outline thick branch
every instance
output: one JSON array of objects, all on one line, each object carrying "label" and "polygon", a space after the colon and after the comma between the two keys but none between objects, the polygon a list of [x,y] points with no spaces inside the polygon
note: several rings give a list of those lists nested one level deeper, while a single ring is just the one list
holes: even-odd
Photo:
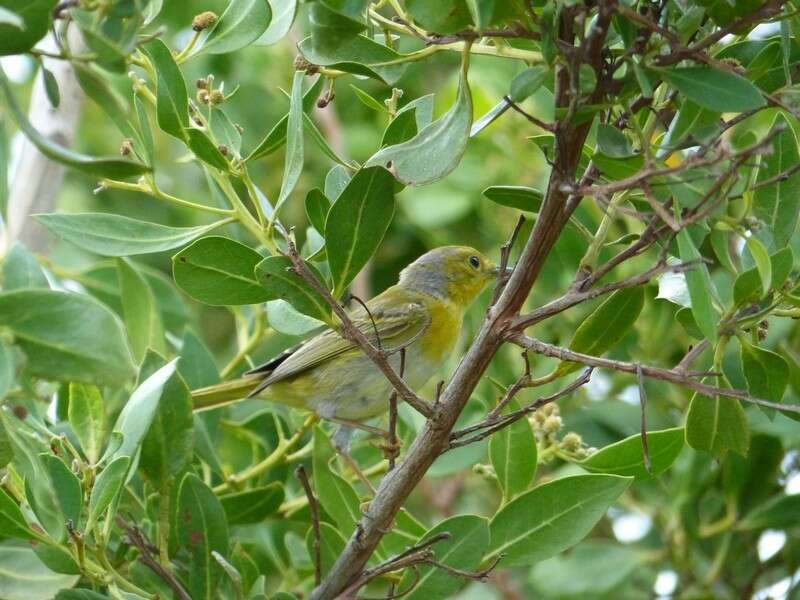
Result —
[{"label": "thick branch", "polygon": [[[322,584],[312,592],[311,598],[315,600],[334,598],[357,578],[408,496],[438,456],[448,448],[450,433],[457,419],[503,340],[501,333],[508,321],[518,313],[540,273],[544,262],[578,203],[570,201],[563,185],[573,179],[582,147],[588,133],[589,123],[577,125],[564,120],[556,130],[555,158],[547,193],[535,225],[513,273],[498,300],[489,310],[475,339],[435,405],[433,414],[420,431],[401,463],[384,477],[361,523]],[[613,3],[600,1],[596,19],[582,48],[585,61],[601,73],[603,64],[602,48],[613,12]],[[556,106],[568,107],[577,89],[570,87],[570,79],[565,67],[559,67],[556,79]],[[574,40],[573,21],[568,14],[562,14],[558,36],[569,44]],[[603,94],[602,87],[598,82],[597,91],[588,99],[592,102],[600,100]]]}]

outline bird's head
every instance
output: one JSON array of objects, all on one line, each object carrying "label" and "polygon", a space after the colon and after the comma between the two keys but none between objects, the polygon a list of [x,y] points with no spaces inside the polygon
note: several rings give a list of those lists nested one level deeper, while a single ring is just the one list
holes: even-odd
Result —
[{"label": "bird's head", "polygon": [[457,304],[464,308],[468,307],[488,284],[498,276],[498,266],[474,248],[463,246],[443,246],[427,252],[405,268],[400,275],[400,285],[406,289],[422,292]]}]

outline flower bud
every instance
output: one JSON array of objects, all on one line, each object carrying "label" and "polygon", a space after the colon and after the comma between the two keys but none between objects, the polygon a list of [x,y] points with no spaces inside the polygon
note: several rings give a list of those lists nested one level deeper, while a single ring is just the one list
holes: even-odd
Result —
[{"label": "flower bud", "polygon": [[202,104],[208,105],[210,101],[210,95],[207,89],[200,89],[197,93],[197,101]]},{"label": "flower bud", "polygon": [[568,432],[561,441],[561,446],[565,451],[573,453],[578,451],[582,448],[583,442],[582,437],[578,434],[574,432]]},{"label": "flower bud", "polygon": [[543,424],[542,429],[545,434],[553,434],[560,430],[562,426],[562,419],[558,416],[552,415],[547,417]]},{"label": "flower bud", "polygon": [[120,154],[123,156],[127,156],[131,154],[133,150],[133,140],[129,138],[125,138],[122,142],[120,148]]},{"label": "flower bud", "polygon": [[225,98],[224,94],[219,90],[212,90],[209,94],[209,100],[212,105],[216,106],[224,102]]},{"label": "flower bud", "polygon": [[192,29],[197,32],[202,31],[214,25],[218,19],[217,15],[211,11],[206,11],[194,16],[192,23]]}]

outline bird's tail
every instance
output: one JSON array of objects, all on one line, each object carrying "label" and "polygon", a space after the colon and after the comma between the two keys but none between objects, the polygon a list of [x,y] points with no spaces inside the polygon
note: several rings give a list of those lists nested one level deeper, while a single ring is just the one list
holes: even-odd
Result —
[{"label": "bird's tail", "polygon": [[247,398],[263,380],[263,376],[246,376],[240,378],[214,385],[194,390],[191,393],[194,411],[201,411],[219,407]]}]

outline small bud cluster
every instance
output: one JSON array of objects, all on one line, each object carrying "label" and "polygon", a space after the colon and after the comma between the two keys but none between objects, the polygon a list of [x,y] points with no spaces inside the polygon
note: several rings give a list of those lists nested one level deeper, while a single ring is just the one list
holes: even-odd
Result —
[{"label": "small bud cluster", "polygon": [[596,450],[586,446],[580,434],[573,432],[566,432],[559,440],[559,434],[563,428],[563,421],[560,415],[560,410],[556,404],[547,404],[530,415],[529,421],[534,430],[539,447],[543,455],[565,455],[570,458],[579,460],[586,457]]},{"label": "small bud cluster", "polygon": [[210,74],[204,78],[201,78],[196,81],[197,93],[197,101],[203,105],[219,106],[224,102],[226,98],[224,94],[224,82],[216,90],[213,85],[214,81],[214,76]]}]

